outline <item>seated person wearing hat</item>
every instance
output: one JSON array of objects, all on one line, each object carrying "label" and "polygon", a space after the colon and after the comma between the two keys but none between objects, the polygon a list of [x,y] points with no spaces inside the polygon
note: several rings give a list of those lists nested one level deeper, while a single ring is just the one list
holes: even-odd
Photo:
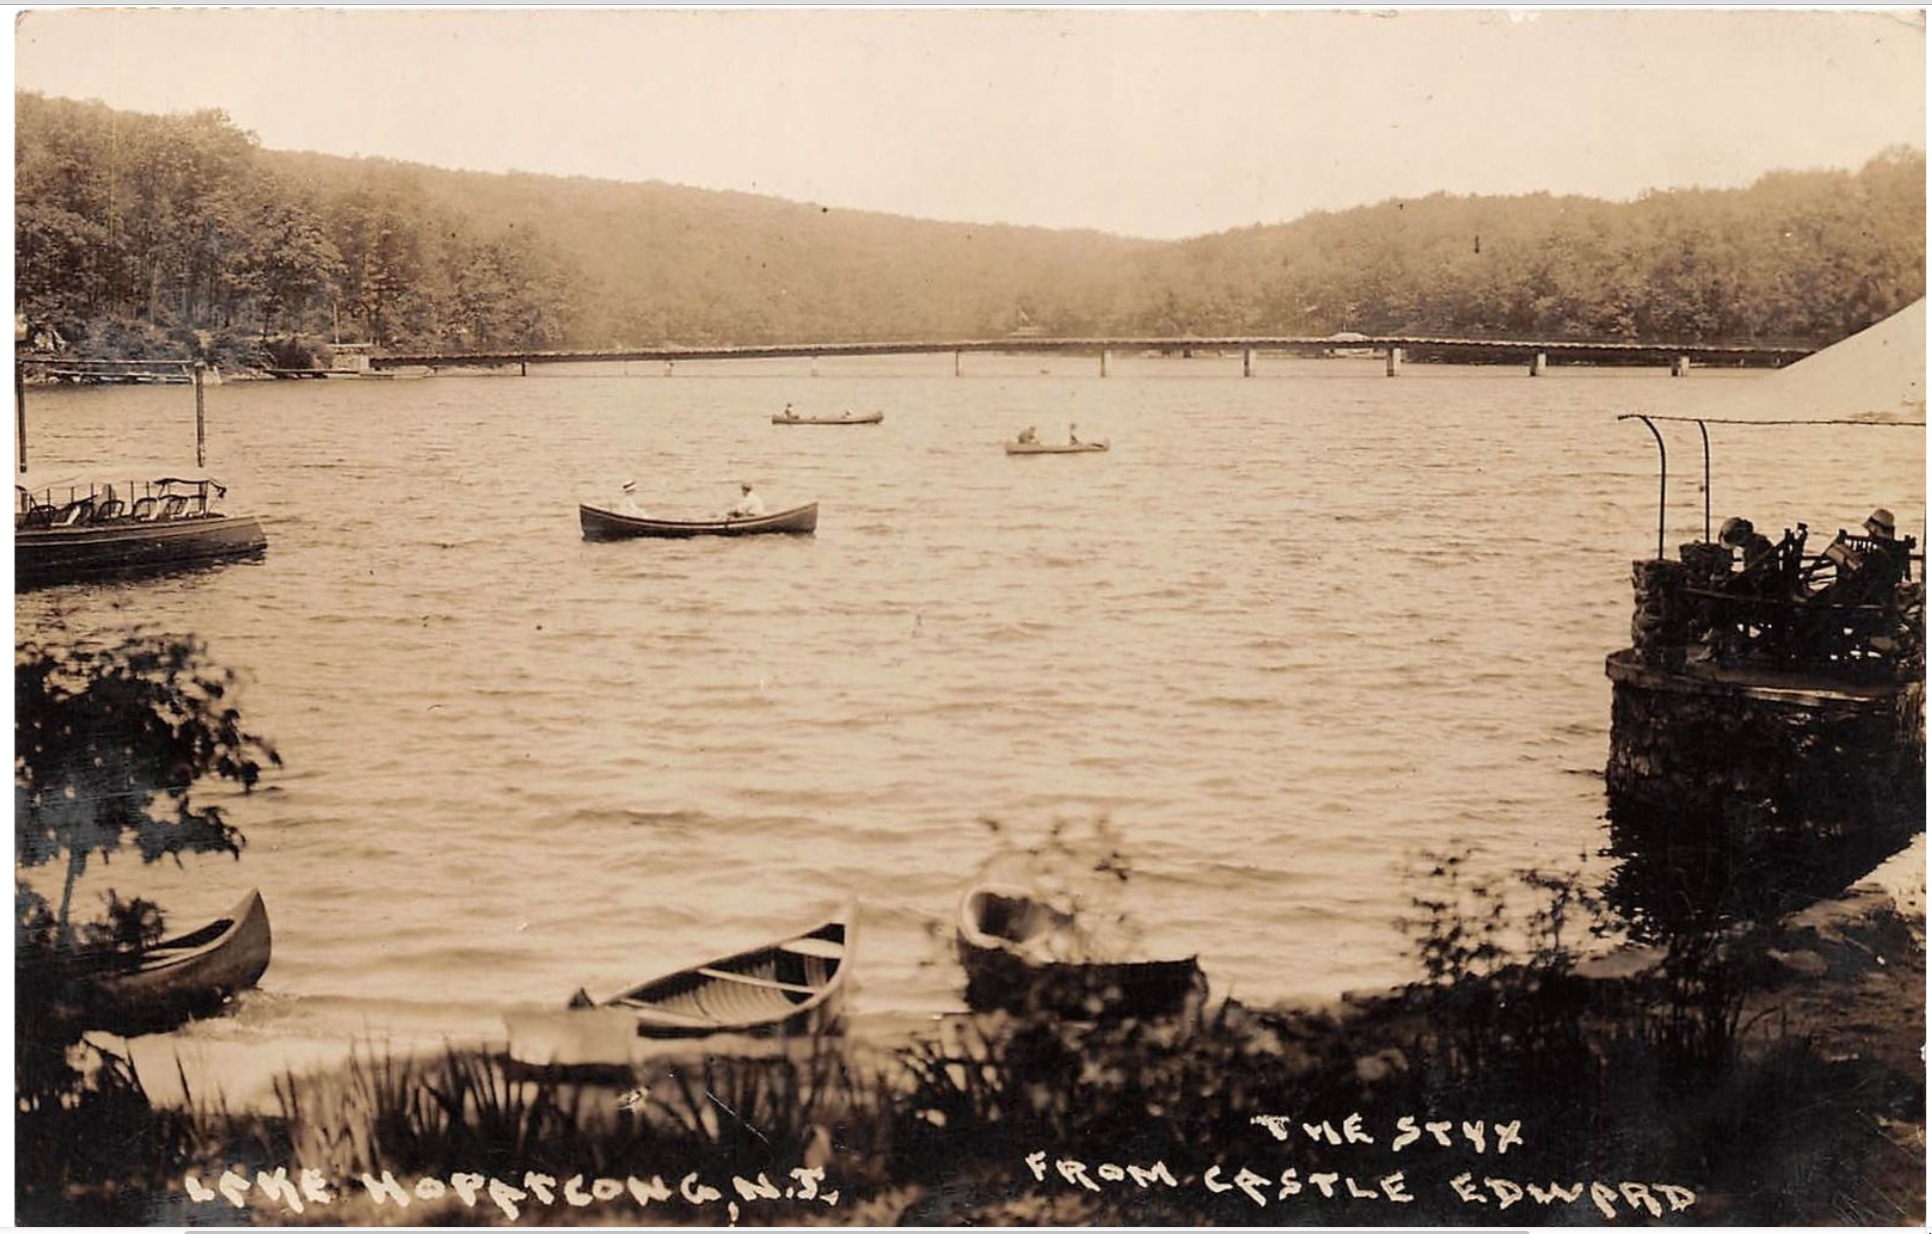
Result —
[{"label": "seated person wearing hat", "polygon": [[1890,588],[1907,577],[1912,540],[1901,541],[1896,538],[1895,518],[1888,508],[1879,507],[1864,522],[1865,536],[1854,536],[1842,531],[1824,553],[1823,558],[1835,567],[1840,582],[1858,578],[1861,593],[1871,594]]},{"label": "seated person wearing hat", "polygon": [[754,491],[752,483],[741,481],[741,499],[728,513],[728,518],[756,518],[765,516],[767,510],[762,500]]},{"label": "seated person wearing hat", "polygon": [[1733,517],[1725,520],[1720,529],[1719,542],[1735,550],[1740,550],[1742,555],[1742,570],[1737,578],[1747,575],[1760,575],[1769,569],[1769,564],[1774,558],[1774,547],[1767,537],[1756,531],[1750,520],[1740,517]]},{"label": "seated person wearing hat", "polygon": [[632,517],[648,517],[644,509],[637,505],[635,498],[638,483],[633,479],[624,482],[621,487],[620,498],[616,512]]}]

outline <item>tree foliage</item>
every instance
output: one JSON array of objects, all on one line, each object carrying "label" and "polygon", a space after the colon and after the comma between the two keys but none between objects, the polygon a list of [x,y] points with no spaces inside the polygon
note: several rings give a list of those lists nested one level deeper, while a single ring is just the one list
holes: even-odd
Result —
[{"label": "tree foliage", "polygon": [[[52,908],[22,883],[17,885],[17,945],[70,946],[75,940],[71,904],[76,883],[95,857],[105,862],[130,843],[146,863],[191,852],[240,854],[243,838],[218,805],[197,803],[190,790],[210,777],[253,788],[265,763],[279,765],[280,757],[264,739],[242,728],[239,712],[229,703],[234,674],[211,666],[198,642],[137,634],[112,647],[56,649],[33,641],[17,644],[15,679],[16,859],[25,869],[65,861],[64,888],[58,908]],[[160,920],[150,906],[138,914],[147,921],[139,933],[159,932]]]},{"label": "tree foliage", "polygon": [[384,160],[266,151],[218,110],[157,118],[23,92],[16,96],[18,307],[75,339],[103,317],[137,318],[156,328],[255,328],[446,351],[1004,336],[1022,325],[1056,336],[1323,334],[1339,331],[1689,342],[1752,341],[1826,345],[1922,297],[1925,286],[1925,153],[1892,149],[1857,171],[1773,172],[1747,189],[1658,191],[1626,203],[1544,194],[1496,198],[1434,194],[1164,244],[1090,232],[921,220],[653,183],[450,171]]}]

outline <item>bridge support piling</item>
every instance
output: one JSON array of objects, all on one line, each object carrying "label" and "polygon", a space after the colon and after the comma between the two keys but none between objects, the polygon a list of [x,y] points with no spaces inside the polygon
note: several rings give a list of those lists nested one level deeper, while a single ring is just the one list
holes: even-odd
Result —
[{"label": "bridge support piling", "polygon": [[1404,358],[1404,350],[1399,347],[1391,347],[1387,353],[1385,373],[1387,377],[1395,377],[1399,374]]},{"label": "bridge support piling", "polygon": [[1673,359],[1670,368],[1670,375],[1674,377],[1686,376],[1691,368],[1691,360],[1689,356],[1678,356]]},{"label": "bridge support piling", "polygon": [[192,372],[195,406],[196,450],[196,467],[205,467],[204,363],[197,360],[193,365]]},{"label": "bridge support piling", "polygon": [[1539,352],[1532,355],[1529,368],[1529,376],[1536,377],[1543,375],[1547,366],[1547,354]]},{"label": "bridge support piling", "polygon": [[1251,346],[1243,349],[1243,377],[1253,377],[1254,350]]},{"label": "bridge support piling", "polygon": [[953,355],[953,366],[954,372],[953,374],[956,378],[962,376],[962,353],[956,350]]},{"label": "bridge support piling", "polygon": [[519,361],[520,376],[524,377],[528,377],[528,361]]},{"label": "bridge support piling", "polygon": [[820,375],[818,358],[814,356],[811,363],[810,376],[816,378]]},{"label": "bridge support piling", "polygon": [[1099,373],[1102,378],[1108,377],[1109,352],[1103,349],[1100,353]]}]

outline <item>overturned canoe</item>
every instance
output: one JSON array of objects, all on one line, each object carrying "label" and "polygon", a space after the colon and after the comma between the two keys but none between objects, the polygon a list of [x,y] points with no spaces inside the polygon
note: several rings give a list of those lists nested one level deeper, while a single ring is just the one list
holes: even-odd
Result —
[{"label": "overturned canoe", "polygon": [[652,980],[597,1005],[580,991],[571,1005],[622,1008],[636,1017],[638,1036],[661,1038],[692,1037],[726,1033],[765,1036],[811,1032],[835,1023],[843,1000],[856,931],[856,906],[849,904],[830,920],[785,939]]},{"label": "overturned canoe", "polygon": [[1052,444],[1009,441],[1003,443],[1004,452],[1010,455],[1060,454],[1071,454],[1095,452],[1106,452],[1109,448],[1109,443],[1105,442]]},{"label": "overturned canoe", "polygon": [[775,415],[771,418],[774,425],[869,425],[883,423],[883,412],[875,412],[867,415],[832,417],[807,417]]},{"label": "overturned canoe", "polygon": [[584,538],[588,540],[609,540],[635,538],[686,538],[705,535],[810,534],[815,532],[818,509],[817,502],[764,516],[698,521],[678,521],[630,516],[580,504],[580,521]]},{"label": "overturned canoe", "polygon": [[1072,934],[1074,919],[1022,888],[980,885],[969,889],[960,902],[956,947],[967,977],[967,1003],[976,1010],[1043,1011],[1076,1019],[1141,1018],[1176,1014],[1205,982],[1196,958],[1122,961],[1063,959],[1052,956],[1051,941]]},{"label": "overturned canoe", "polygon": [[137,952],[84,958],[79,962],[89,994],[88,1026],[125,1035],[164,1030],[220,1009],[235,993],[254,986],[269,965],[272,940],[267,912],[260,892],[251,890],[229,914],[191,932],[165,940]]}]

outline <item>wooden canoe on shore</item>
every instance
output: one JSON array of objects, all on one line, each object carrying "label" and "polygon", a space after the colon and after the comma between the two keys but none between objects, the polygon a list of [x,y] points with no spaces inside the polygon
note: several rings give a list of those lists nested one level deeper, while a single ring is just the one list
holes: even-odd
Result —
[{"label": "wooden canoe on shore", "polygon": [[809,417],[774,415],[771,422],[776,425],[873,425],[883,423],[883,412],[875,412],[866,415],[834,417]]},{"label": "wooden canoe on shore", "polygon": [[838,1018],[850,969],[856,933],[856,905],[848,905],[829,920],[793,936],[647,982],[598,1005],[580,990],[571,1006],[620,1008],[635,1016],[639,1037],[682,1038],[735,1033],[756,1037],[809,1033],[832,1025]]},{"label": "wooden canoe on shore", "polygon": [[1070,935],[1075,924],[1070,917],[1022,888],[982,885],[970,888],[961,899],[957,929],[958,952],[967,977],[967,1002],[974,1010],[1043,1011],[1076,1019],[1157,1017],[1179,1013],[1205,982],[1196,958],[1112,961],[1055,958],[1050,944],[1056,936]]},{"label": "wooden canoe on shore", "polygon": [[125,1035],[166,1030],[220,1009],[235,993],[255,986],[270,963],[272,940],[267,910],[259,892],[252,890],[227,915],[189,933],[166,939],[139,952],[83,959],[83,978],[89,992],[88,1022],[90,1027]]},{"label": "wooden canoe on shore", "polygon": [[1009,441],[1003,443],[1004,452],[1009,455],[1072,454],[1108,451],[1110,447],[1108,442],[1075,443],[1055,444]]},{"label": "wooden canoe on shore", "polygon": [[815,532],[818,510],[817,502],[760,517],[694,521],[681,521],[633,517],[586,505],[580,505],[580,522],[584,539],[597,541],[636,538],[687,538],[706,535],[811,534]]}]

